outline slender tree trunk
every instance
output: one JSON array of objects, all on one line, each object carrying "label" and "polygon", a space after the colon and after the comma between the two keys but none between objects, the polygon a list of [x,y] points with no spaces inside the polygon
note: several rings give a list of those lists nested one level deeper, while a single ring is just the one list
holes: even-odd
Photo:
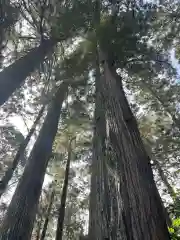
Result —
[{"label": "slender tree trunk", "polygon": [[37,125],[39,121],[43,114],[45,108],[45,104],[40,110],[36,119],[33,125],[24,141],[21,143],[19,148],[16,154],[12,163],[12,166],[9,167],[5,173],[5,174],[1,180],[0,181],[0,198],[2,195],[5,191],[8,184],[12,177],[14,172],[18,165],[21,157],[23,155],[26,148],[32,136],[33,135]]},{"label": "slender tree trunk", "polygon": [[37,228],[35,240],[39,240],[40,239],[40,235],[42,222],[40,220],[37,224]]},{"label": "slender tree trunk", "polygon": [[93,148],[93,152],[91,168],[91,183],[90,194],[89,215],[89,239],[93,239],[98,240],[103,239],[103,235],[105,235],[102,230],[106,227],[104,226],[103,225],[104,213],[103,204],[103,189],[102,191],[103,185],[102,158],[104,143],[105,145],[105,139],[102,139],[105,133],[104,131],[102,136],[100,135],[101,129],[105,130],[104,125],[104,119],[101,110],[101,105],[97,104],[100,103],[98,97],[100,97],[96,94],[95,112],[94,121],[94,125]]},{"label": "slender tree trunk", "polygon": [[58,215],[57,227],[56,234],[56,240],[62,240],[63,234],[63,229],[65,213],[65,209],[66,201],[68,186],[68,180],[70,167],[71,155],[72,150],[71,145],[73,139],[71,139],[69,145],[68,153],[68,157],[66,167],[64,182],[63,187],[61,199],[61,203],[60,207],[58,211],[59,212]]},{"label": "slender tree trunk", "polygon": [[120,195],[122,204],[121,209],[122,220],[121,225],[123,225],[124,232],[121,233],[124,235],[123,239],[132,240],[168,240],[170,239],[166,223],[162,202],[155,184],[149,158],[145,150],[141,139],[136,120],[132,113],[123,90],[121,79],[117,74],[115,69],[111,62],[110,63],[108,57],[101,49],[101,61],[104,72],[104,78],[101,82],[103,89],[102,93],[106,107],[107,120],[110,134],[109,137],[111,146],[118,158],[117,166],[120,185]]},{"label": "slender tree trunk", "polygon": [[[175,191],[169,182],[166,176],[167,175],[165,175],[160,162],[156,159],[151,150],[151,142],[147,139],[145,139],[145,140],[147,144],[145,144],[146,146],[146,150],[149,156],[153,162],[154,167],[155,167],[158,172],[159,176],[161,179],[166,188],[167,188],[168,192],[172,199],[173,200],[177,198],[177,195]],[[161,142],[162,140],[162,138],[160,138],[156,143],[157,147],[158,146],[158,142]]]},{"label": "slender tree trunk", "polygon": [[175,199],[177,197],[175,191],[169,182],[166,176],[165,175],[163,170],[159,162],[160,161],[158,161],[155,159],[153,159],[153,160],[155,167],[157,170],[161,179],[168,191],[168,192],[172,199]]},{"label": "slender tree trunk", "polygon": [[53,48],[56,43],[57,42],[52,39],[48,39],[50,40],[45,40],[41,43],[39,47],[36,47],[30,50],[30,52],[26,55],[18,60],[17,60],[12,64],[6,68],[1,72],[0,73],[0,105],[1,105],[8,100],[8,99],[16,89],[18,89],[25,80],[27,76],[28,76],[41,64],[44,59],[44,58]]},{"label": "slender tree trunk", "polygon": [[47,213],[43,228],[40,240],[44,240],[46,235],[48,225],[49,221],[49,219],[53,203],[55,194],[55,189],[53,189],[51,195],[49,205],[47,211]]},{"label": "slender tree trunk", "polygon": [[49,158],[50,158],[52,150],[52,145],[57,131],[60,113],[61,112],[62,104],[67,94],[68,87],[66,83],[62,83],[57,92],[50,106],[45,120],[35,144],[32,150],[23,174],[20,180],[12,199],[0,229],[0,240],[15,240],[24,239],[29,240],[31,237],[34,222],[38,203],[45,174]]}]

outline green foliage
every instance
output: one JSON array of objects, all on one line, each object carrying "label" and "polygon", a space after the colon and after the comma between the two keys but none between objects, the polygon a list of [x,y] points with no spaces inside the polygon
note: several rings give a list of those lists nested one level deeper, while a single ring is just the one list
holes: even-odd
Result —
[{"label": "green foliage", "polygon": [[[176,72],[171,65],[168,50],[175,46],[176,56],[179,60],[179,22],[177,18],[180,9],[175,4],[165,0],[162,7],[148,2],[140,7],[137,3],[133,7],[125,1],[119,14],[113,19],[109,14],[109,7],[104,4],[102,8],[100,24],[94,30],[94,2],[82,0],[70,1],[61,1],[55,0],[45,1],[19,1],[19,7],[21,15],[27,26],[25,33],[20,26],[10,41],[18,42],[16,52],[16,58],[26,54],[27,50],[36,45],[45,38],[53,37],[57,40],[62,40],[55,49],[52,57],[48,56],[45,64],[28,78],[26,84],[14,94],[10,102],[5,104],[3,115],[13,113],[19,114],[23,113],[28,119],[37,111],[39,104],[48,99],[56,89],[56,83],[63,80],[70,81],[69,97],[64,107],[58,133],[54,145],[52,158],[47,170],[50,181],[57,180],[56,191],[57,195],[53,206],[47,235],[47,239],[53,239],[55,233],[53,227],[56,220],[64,175],[64,163],[67,158],[68,141],[76,135],[73,147],[73,160],[71,169],[65,228],[64,239],[77,239],[82,233],[85,222],[82,217],[86,214],[88,206],[88,193],[84,190],[88,189],[89,163],[92,153],[92,113],[94,109],[94,80],[92,74],[96,66],[96,41],[100,44],[101,48],[107,52],[110,60],[118,70],[126,87],[130,92],[130,102],[138,120],[140,131],[148,153],[158,161],[170,186],[174,189],[178,198],[179,194],[176,185],[179,174],[179,141],[180,128],[177,123],[180,119],[179,112],[180,91],[179,83],[174,83],[177,77]],[[24,139],[23,135],[11,126],[1,127],[1,157],[2,161],[1,170],[8,166],[17,147]],[[35,226],[35,237],[39,227],[42,231],[42,223],[45,217],[51,186],[45,186],[41,198]],[[170,230],[172,239],[179,239],[179,211],[178,202],[173,198],[172,208],[174,212],[171,217],[173,221]],[[167,187],[163,182],[153,161],[156,181],[165,202],[167,198]],[[8,63],[12,62],[13,57],[9,55]],[[44,88],[48,94],[41,96]],[[78,185],[77,175],[82,179]],[[26,34],[28,38],[23,40],[23,36]],[[111,167],[114,163],[112,157]]]},{"label": "green foliage", "polygon": [[177,218],[172,221],[172,225],[169,229],[169,230],[171,237],[172,240],[179,240],[180,238],[180,218]]}]

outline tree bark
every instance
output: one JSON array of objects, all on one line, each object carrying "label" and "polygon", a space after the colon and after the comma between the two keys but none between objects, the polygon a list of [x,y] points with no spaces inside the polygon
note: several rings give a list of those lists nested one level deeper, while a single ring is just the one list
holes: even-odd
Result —
[{"label": "tree bark", "polygon": [[99,97],[96,93],[95,107],[94,126],[93,147],[93,152],[91,168],[91,183],[90,194],[89,215],[89,239],[93,239],[98,240],[103,239],[103,228],[104,228],[102,219],[104,218],[103,215],[103,203],[102,198],[103,194],[102,187],[103,183],[102,168],[102,159],[103,149],[101,148],[105,147],[101,144],[105,144],[104,139],[102,139],[105,132],[103,132],[103,135],[100,135],[101,129],[105,130],[104,126],[104,122],[103,115],[101,115],[100,110],[101,112],[101,107],[98,97]]},{"label": "tree bark", "polygon": [[93,153],[91,169],[91,187],[90,194],[89,217],[89,239],[109,239],[110,234],[110,230],[112,226],[112,201],[111,201],[114,197],[114,183],[111,176],[108,171],[109,163],[109,156],[107,154],[108,145],[107,140],[106,121],[105,116],[104,105],[101,96],[101,86],[99,81],[100,75],[99,60],[97,53],[96,70],[96,94],[95,103],[94,126],[93,149]]},{"label": "tree bark", "polygon": [[[119,224],[121,220],[119,212],[119,202],[118,183],[115,176],[114,171],[114,162],[118,162],[114,158],[115,154],[109,151],[108,130],[107,125],[104,100],[102,97],[102,82],[104,81],[100,71],[99,62],[99,55],[97,50],[96,57],[96,77],[95,81],[96,85],[94,126],[93,151],[91,177],[90,201],[89,208],[89,226],[88,239],[102,240],[103,239],[122,239],[119,234]],[[96,0],[95,9],[94,22],[95,28],[99,26],[100,20],[100,2]],[[96,44],[98,50],[98,41]]]},{"label": "tree bark", "polygon": [[10,204],[5,217],[1,226],[0,233],[0,240],[15,240],[24,239],[29,240],[31,237],[34,222],[37,209],[38,202],[40,195],[45,174],[48,162],[51,155],[53,142],[57,131],[60,113],[61,113],[62,104],[67,94],[68,87],[66,83],[62,83],[57,92],[50,106],[43,125],[41,129],[38,137],[34,145],[22,176],[17,187]]},{"label": "tree bark", "polygon": [[164,210],[161,199],[155,184],[149,158],[146,152],[141,139],[136,120],[131,111],[122,86],[121,78],[117,75],[116,70],[109,60],[107,55],[101,50],[101,61],[103,69],[103,74],[104,78],[101,82],[103,89],[102,93],[106,107],[106,112],[109,131],[109,139],[112,149],[118,158],[117,168],[120,186],[121,208],[122,222],[120,223],[124,232],[122,232],[123,238],[120,239],[135,240],[166,240],[170,239],[166,223],[166,219],[164,214]]},{"label": "tree bark", "polygon": [[16,89],[18,89],[25,80],[27,76],[37,68],[44,59],[45,56],[52,50],[56,43],[57,42],[52,39],[47,39],[49,40],[44,40],[40,45],[39,47],[36,47],[30,50],[30,52],[23,57],[17,60],[12,64],[4,69],[0,74],[0,105],[1,105],[8,100],[8,99]]},{"label": "tree bark", "polygon": [[5,191],[8,184],[12,177],[14,172],[18,165],[21,157],[25,150],[32,136],[33,135],[37,125],[39,121],[43,114],[45,108],[45,104],[40,110],[36,119],[33,125],[24,141],[21,143],[19,148],[16,154],[12,163],[12,166],[9,167],[5,173],[5,174],[1,180],[0,181],[0,199],[1,197]]},{"label": "tree bark", "polygon": [[55,194],[55,190],[53,188],[51,195],[49,204],[46,217],[43,228],[40,240],[44,240],[46,235],[48,225],[49,221],[49,219],[53,203]]},{"label": "tree bark", "polygon": [[70,166],[71,156],[72,152],[71,145],[73,139],[70,140],[68,152],[68,157],[66,167],[64,182],[63,187],[61,199],[61,203],[58,212],[59,212],[58,215],[57,227],[56,234],[56,240],[62,240],[63,234],[63,229],[65,213],[65,209],[66,201],[68,186],[68,181]]}]

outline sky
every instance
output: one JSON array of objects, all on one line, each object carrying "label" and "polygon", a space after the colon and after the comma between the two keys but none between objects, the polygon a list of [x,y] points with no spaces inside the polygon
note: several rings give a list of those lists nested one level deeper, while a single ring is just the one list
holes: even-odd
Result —
[{"label": "sky", "polygon": [[180,81],[180,65],[178,61],[175,56],[175,49],[173,48],[170,52],[170,59],[172,63],[173,67],[175,67],[177,71],[178,75],[178,77],[177,81]]},{"label": "sky", "polygon": [[[27,128],[21,116],[20,116],[17,115],[10,118],[10,123],[11,123],[24,135],[28,134],[27,133]],[[175,57],[175,51],[173,48],[170,53],[170,58],[173,66],[177,69],[178,75],[177,81],[180,81],[180,77],[179,79],[180,73],[180,65]],[[16,184],[12,189],[11,187],[11,192],[10,190],[7,196],[6,194],[3,200],[4,201],[9,202],[13,194],[16,187]],[[51,181],[50,177],[46,175],[45,177],[44,186],[45,187]],[[26,123],[29,129],[32,127],[30,126],[34,123],[30,120],[26,122]]]}]

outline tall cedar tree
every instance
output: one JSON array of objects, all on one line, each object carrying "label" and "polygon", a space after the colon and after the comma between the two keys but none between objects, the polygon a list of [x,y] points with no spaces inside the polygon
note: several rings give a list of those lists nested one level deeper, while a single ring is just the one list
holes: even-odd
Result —
[{"label": "tall cedar tree", "polygon": [[118,158],[117,168],[120,185],[120,193],[122,204],[121,212],[123,221],[122,222],[124,231],[122,239],[145,239],[149,240],[156,239],[170,239],[167,228],[163,205],[154,181],[149,158],[144,148],[140,135],[135,117],[134,117],[130,108],[124,92],[121,79],[117,74],[115,69],[109,61],[107,54],[101,53],[104,57],[103,61],[101,61],[104,71],[102,84],[103,88],[102,94],[106,102],[106,111],[109,130],[109,140],[113,150],[116,154]]},{"label": "tall cedar tree", "polygon": [[33,125],[30,130],[28,134],[22,143],[21,143],[19,148],[15,156],[11,166],[9,166],[9,167],[0,181],[0,198],[5,191],[7,186],[13,175],[13,174],[17,167],[21,158],[22,157],[27,146],[31,138],[35,131],[36,127],[39,122],[39,121],[43,114],[45,108],[45,104],[40,110],[36,119],[33,124]]},{"label": "tall cedar tree", "polygon": [[[111,150],[116,158],[117,169],[117,173],[119,184],[119,203],[117,211],[121,216],[120,217],[121,221],[119,227],[121,229],[119,239],[125,240],[128,239],[139,240],[166,239],[170,239],[166,223],[166,220],[161,199],[155,184],[149,158],[146,152],[141,139],[136,120],[130,108],[123,89],[122,80],[117,73],[112,58],[109,58],[108,53],[101,46],[100,42],[98,48],[100,63],[103,70],[101,77],[95,79],[97,80],[101,86],[100,92],[102,101],[101,106],[105,106],[106,125],[108,126],[109,137],[109,145],[111,146]],[[101,215],[99,217],[96,207],[91,206],[91,214],[100,218],[98,222],[95,217],[91,219],[89,233],[90,239],[93,235],[93,239],[117,239],[116,234],[111,228],[105,234],[105,226],[101,229],[101,224],[96,224],[104,221]],[[96,11],[100,12],[99,2],[97,0],[97,7]],[[96,195],[99,194],[97,190]]]},{"label": "tall cedar tree", "polygon": [[[93,153],[91,169],[91,187],[90,194],[89,217],[89,239],[103,239],[103,237],[108,235],[107,233],[109,229],[110,223],[110,208],[109,203],[111,202],[108,190],[108,183],[106,167],[105,162],[105,154],[106,148],[105,144],[106,138],[106,128],[105,117],[100,91],[101,87],[98,80],[96,80],[95,110],[94,121],[94,126],[93,149]],[[100,78],[100,73],[98,56],[97,54],[95,77],[96,79]]]},{"label": "tall cedar tree", "polygon": [[66,83],[62,83],[57,92],[50,106],[45,120],[35,144],[32,150],[23,174],[20,180],[12,199],[8,209],[5,217],[1,226],[0,235],[0,239],[5,240],[31,239],[31,236],[37,208],[39,198],[48,162],[51,155],[52,149],[52,145],[57,131],[60,113],[61,113],[62,104],[67,94],[68,86]]},{"label": "tall cedar tree", "polygon": [[64,182],[63,187],[61,199],[61,203],[58,212],[57,230],[56,231],[56,240],[62,240],[63,234],[63,229],[65,213],[65,208],[67,195],[68,185],[69,172],[70,168],[70,164],[72,152],[71,144],[74,139],[73,137],[70,141],[69,145],[68,154],[67,162],[66,167]]}]

